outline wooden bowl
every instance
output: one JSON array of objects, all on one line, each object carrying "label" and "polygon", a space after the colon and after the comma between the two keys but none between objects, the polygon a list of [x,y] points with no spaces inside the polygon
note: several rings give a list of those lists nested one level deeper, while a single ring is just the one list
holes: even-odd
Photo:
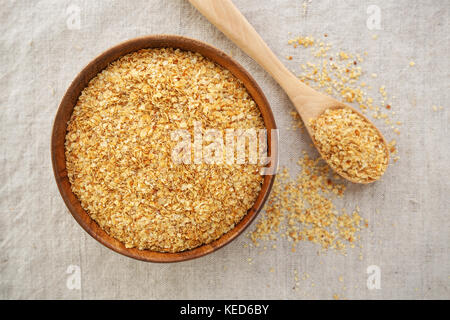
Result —
[{"label": "wooden bowl", "polygon": [[[51,147],[52,161],[55,178],[62,197],[72,215],[82,228],[94,238],[107,247],[126,256],[145,261],[156,262],[174,262],[187,260],[200,257],[212,252],[224,246],[241,234],[257,215],[261,209],[271,190],[275,175],[266,175],[259,195],[255,203],[244,218],[230,231],[211,243],[203,245],[193,249],[177,253],[166,253],[125,247],[121,242],[110,236],[85,212],[78,199],[72,191],[67,174],[65,158],[65,149],[64,145],[67,127],[67,123],[70,118],[79,96],[83,89],[88,85],[89,81],[112,62],[124,55],[145,48],[153,48],[170,47],[199,53],[227,69],[236,77],[242,81],[261,111],[265,125],[268,130],[268,141],[270,141],[271,129],[276,129],[274,118],[268,102],[262,91],[255,81],[243,67],[223,52],[212,46],[197,40],[174,35],[153,35],[134,39],[124,42],[104,52],[87,65],[77,76],[71,84],[60,103],[53,125]],[[277,162],[277,145],[268,143],[268,154]]]}]

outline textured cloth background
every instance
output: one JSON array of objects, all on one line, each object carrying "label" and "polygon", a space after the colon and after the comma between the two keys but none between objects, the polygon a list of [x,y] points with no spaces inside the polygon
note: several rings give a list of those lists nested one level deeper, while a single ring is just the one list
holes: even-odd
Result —
[{"label": "textured cloth background", "polygon": [[[272,106],[281,134],[281,164],[294,168],[303,149],[311,153],[310,138],[298,131],[286,130],[293,124],[289,114],[293,109],[287,97],[270,76],[228,40],[184,0],[100,1],[0,1],[0,26],[0,181],[0,298],[87,299],[109,298],[242,299],[276,298],[287,299],[316,298],[332,299],[334,294],[353,299],[450,298],[450,243],[449,188],[450,184],[449,93],[449,1],[314,0],[306,2],[306,11],[302,0],[234,0],[237,6],[280,58],[293,70],[299,71],[299,64],[310,58],[304,49],[288,47],[286,40],[300,34],[321,38],[326,32],[335,49],[370,53],[363,67],[369,73],[376,72],[379,78],[366,80],[376,89],[383,84],[393,96],[393,109],[404,124],[398,137],[381,121],[377,122],[389,140],[397,138],[401,160],[389,168],[383,180],[369,186],[349,185],[346,197],[338,204],[350,208],[360,205],[362,217],[369,219],[370,228],[362,233],[363,248],[350,250],[346,256],[336,253],[318,254],[318,246],[301,242],[294,254],[288,242],[278,240],[277,249],[264,251],[244,246],[249,241],[244,235],[217,252],[196,260],[173,264],[155,264],[136,261],[105,248],[85,233],[68,212],[58,192],[52,173],[50,157],[50,136],[53,119],[62,96],[78,72],[98,54],[122,41],[142,35],[167,33],[190,36],[207,42],[230,54],[250,72],[262,88]],[[381,289],[369,290],[366,285],[367,266],[378,265],[381,271]],[[369,4],[381,8],[381,30],[369,30],[366,24]],[[66,285],[80,267],[81,289]],[[299,290],[294,290],[294,269],[298,270],[300,279]],[[444,109],[434,113],[431,105],[442,105]],[[288,55],[295,57],[290,62],[284,58]],[[413,68],[408,65],[411,60],[417,63]],[[301,279],[305,272],[309,279]],[[77,28],[77,11],[80,18]],[[371,39],[377,33],[378,40]]]}]

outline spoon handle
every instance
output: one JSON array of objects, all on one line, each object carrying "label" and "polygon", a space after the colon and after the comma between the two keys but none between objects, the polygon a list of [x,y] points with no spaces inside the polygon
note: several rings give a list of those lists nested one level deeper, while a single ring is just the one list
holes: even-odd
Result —
[{"label": "spoon handle", "polygon": [[238,46],[272,75],[275,80],[281,84],[286,77],[291,78],[295,76],[287,70],[251,25],[230,0],[215,0],[211,1],[199,0],[189,0],[193,6],[197,8],[204,16]]},{"label": "spoon handle", "polygon": [[323,103],[327,104],[329,98],[321,94],[303,83],[285,67],[246,19],[230,0],[189,0],[192,5],[213,24],[270,74],[286,92],[305,121],[309,118],[315,116],[317,108],[322,109]]}]

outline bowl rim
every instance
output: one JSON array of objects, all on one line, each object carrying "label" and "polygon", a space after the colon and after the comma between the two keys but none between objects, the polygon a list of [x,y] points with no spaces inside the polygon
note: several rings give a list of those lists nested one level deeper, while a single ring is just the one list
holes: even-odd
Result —
[{"label": "bowl rim", "polygon": [[173,253],[160,252],[148,250],[140,250],[136,248],[126,248],[123,243],[107,234],[88,214],[81,206],[80,202],[71,190],[65,163],[64,143],[67,130],[67,121],[69,120],[79,96],[91,79],[108,66],[112,62],[129,53],[148,48],[157,48],[170,47],[199,53],[225,68],[244,83],[245,87],[257,104],[262,115],[268,134],[268,140],[273,142],[268,144],[268,151],[275,166],[278,166],[278,137],[270,139],[272,133],[271,129],[277,129],[274,117],[268,101],[258,84],[253,78],[239,63],[219,49],[202,41],[179,35],[159,34],[134,38],[120,43],[104,51],[83,68],[74,79],[65,93],[58,107],[53,123],[51,141],[51,156],[54,175],[60,194],[73,217],[86,232],[103,245],[116,252],[134,259],[150,262],[179,262],[201,257],[211,253],[226,245],[243,233],[256,217],[262,208],[270,193],[276,174],[264,176],[263,185],[255,203],[240,222],[232,229],[214,241],[189,250]]}]

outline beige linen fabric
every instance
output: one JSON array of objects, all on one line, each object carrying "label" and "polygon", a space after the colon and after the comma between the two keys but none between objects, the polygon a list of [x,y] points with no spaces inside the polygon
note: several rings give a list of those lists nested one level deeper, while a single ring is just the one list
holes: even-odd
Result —
[{"label": "beige linen fabric", "polygon": [[[313,298],[332,299],[334,294],[351,299],[450,298],[450,224],[449,205],[450,177],[449,100],[449,1],[368,1],[234,0],[237,6],[274,51],[291,69],[299,71],[299,64],[309,59],[306,51],[288,46],[286,40],[298,34],[322,37],[325,32],[335,48],[370,53],[364,70],[377,73],[379,78],[367,80],[375,87],[386,85],[386,90],[396,97],[391,104],[404,124],[398,137],[381,122],[377,122],[389,138],[397,138],[401,160],[389,169],[382,181],[369,186],[349,185],[346,197],[338,204],[350,208],[360,205],[362,217],[369,219],[370,229],[362,233],[363,248],[352,250],[345,256],[333,252],[317,255],[318,246],[303,242],[293,254],[288,242],[278,241],[276,249],[259,254],[260,250],[243,246],[249,242],[244,235],[217,252],[197,260],[173,264],[153,264],[136,261],[112,252],[87,235],[69,214],[58,192],[52,173],[50,157],[50,136],[53,118],[63,94],[77,73],[98,54],[119,42],[142,35],[166,33],[184,35],[203,40],[229,53],[250,72],[262,88],[272,106],[280,130],[281,164],[297,170],[295,164],[303,149],[311,153],[309,137],[299,131],[290,131],[292,105],[273,79],[210,24],[184,0],[98,1],[79,0],[49,1],[17,1],[1,0],[0,43],[0,214],[0,299],[98,299],[102,298],[157,299],[294,299]],[[380,266],[381,289],[367,289],[367,268],[372,265]],[[370,15],[366,11],[371,4],[380,8],[381,30],[369,30],[366,23]],[[294,268],[301,276],[306,272],[310,278],[300,281],[299,291],[294,290]],[[80,270],[80,288],[72,281]],[[431,105],[444,106],[443,110],[433,111]],[[295,58],[287,62],[286,55],[291,55]]]}]

